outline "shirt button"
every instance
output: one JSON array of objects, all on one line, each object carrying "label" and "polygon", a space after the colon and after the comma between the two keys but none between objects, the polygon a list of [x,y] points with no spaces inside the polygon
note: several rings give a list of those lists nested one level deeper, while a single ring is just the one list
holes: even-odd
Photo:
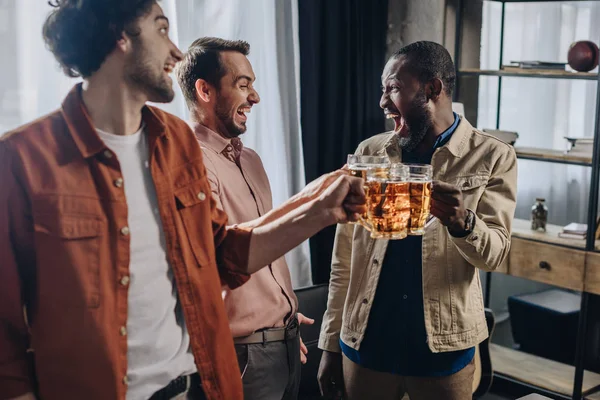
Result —
[{"label": "shirt button", "polygon": [[114,186],[118,188],[121,188],[123,185],[123,180],[122,178],[118,178],[114,180]]},{"label": "shirt button", "polygon": [[204,192],[199,192],[197,195],[197,196],[200,201],[204,201],[206,198],[206,196]]},{"label": "shirt button", "polygon": [[354,343],[358,342],[357,341],[357,339],[355,338],[351,338],[351,341]]},{"label": "shirt button", "polygon": [[120,281],[120,284],[124,286],[128,285],[129,281],[130,283],[130,278],[127,276],[123,276]]},{"label": "shirt button", "polygon": [[472,240],[473,241],[474,241],[478,240],[478,236],[476,235],[475,235],[471,238]]},{"label": "shirt button", "polygon": [[123,384],[127,385],[129,384],[129,380],[127,376],[124,376],[123,379]]},{"label": "shirt button", "polygon": [[376,259],[374,259],[373,263],[376,265],[380,262]]},{"label": "shirt button", "polygon": [[403,295],[403,299],[407,299],[408,296],[407,295]]},{"label": "shirt button", "polygon": [[105,150],[103,154],[104,154],[105,158],[109,158],[108,159],[112,158],[113,154],[112,153],[110,150]]},{"label": "shirt button", "polygon": [[366,298],[362,300],[363,305],[364,304],[368,304],[368,298],[367,300]]},{"label": "shirt button", "polygon": [[145,160],[144,165],[146,168],[149,168],[149,163],[150,162],[146,161]]},{"label": "shirt button", "polygon": [[129,235],[130,231],[128,227],[127,226],[120,228],[120,233],[124,236],[125,236]]},{"label": "shirt button", "polygon": [[127,330],[125,326],[122,326],[119,331],[121,336],[126,336],[127,334]]}]

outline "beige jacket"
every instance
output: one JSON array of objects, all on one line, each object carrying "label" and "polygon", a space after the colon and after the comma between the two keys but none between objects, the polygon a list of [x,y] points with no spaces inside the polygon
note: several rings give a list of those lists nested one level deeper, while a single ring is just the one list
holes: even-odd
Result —
[{"label": "beige jacket", "polygon": [[[463,238],[452,237],[436,218],[426,227],[422,242],[424,310],[428,344],[432,352],[454,351],[471,347],[487,338],[488,333],[484,314],[482,292],[478,269],[491,271],[499,267],[509,252],[511,228],[516,202],[517,162],[514,150],[511,146],[474,128],[462,117],[459,125],[447,144],[436,150],[432,158],[434,179],[453,184],[462,190],[465,207],[476,213],[476,222],[472,233]],[[365,229],[358,225],[338,225],[334,244],[328,304],[324,317],[318,348],[340,353],[339,339],[354,349],[358,349],[363,339],[388,242],[382,239],[373,240]],[[401,152],[397,143],[397,134],[387,132],[372,137],[358,145],[357,154],[387,154],[392,162],[401,162]]]}]

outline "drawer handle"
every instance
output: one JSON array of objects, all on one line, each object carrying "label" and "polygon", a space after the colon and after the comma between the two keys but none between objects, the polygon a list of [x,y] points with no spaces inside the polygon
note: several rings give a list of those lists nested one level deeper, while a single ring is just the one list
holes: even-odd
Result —
[{"label": "drawer handle", "polygon": [[539,264],[539,266],[542,270],[543,269],[550,271],[551,269],[551,267],[549,263],[545,261],[541,261]]}]

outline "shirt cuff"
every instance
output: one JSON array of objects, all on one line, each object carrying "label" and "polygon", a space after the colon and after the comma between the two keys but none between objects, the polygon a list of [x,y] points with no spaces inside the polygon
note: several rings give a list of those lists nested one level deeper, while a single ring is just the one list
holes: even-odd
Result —
[{"label": "shirt cuff", "polygon": [[321,334],[319,338],[318,348],[322,350],[337,353],[341,353],[341,347],[339,342],[340,340],[340,334]]},{"label": "shirt cuff", "polygon": [[[480,249],[480,245],[484,242],[481,240],[487,232],[484,229],[485,223],[477,217],[476,213],[474,217],[475,220],[473,229],[470,233],[463,237],[457,237],[450,234],[450,238],[457,247],[463,251],[471,251],[475,250],[477,253]],[[473,253],[466,253],[471,254]]]},{"label": "shirt cuff", "polygon": [[242,228],[235,225],[227,228],[227,234],[224,241],[219,248],[218,263],[222,281],[232,289],[239,287],[250,279],[250,275],[248,272],[248,263],[250,244],[252,233],[252,228]]}]

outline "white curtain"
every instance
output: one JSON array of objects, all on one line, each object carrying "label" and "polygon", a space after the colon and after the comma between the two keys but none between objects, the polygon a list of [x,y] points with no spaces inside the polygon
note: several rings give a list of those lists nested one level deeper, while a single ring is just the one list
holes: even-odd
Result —
[{"label": "white curtain", "polygon": [[[247,40],[251,46],[250,59],[257,77],[256,86],[262,102],[254,108],[248,122],[248,132],[242,137],[245,145],[256,150],[262,159],[272,186],[274,205],[278,205],[302,188],[305,182],[299,113],[299,56],[297,18],[297,1],[255,0],[251,2],[239,0],[161,0],[160,4],[171,21],[171,37],[184,52],[197,37],[208,36]],[[0,0],[0,52],[5,55],[5,62],[0,64],[0,135],[57,108],[68,91],[76,81],[63,75],[50,52],[46,50],[41,35],[42,24],[50,9],[46,1],[32,0]],[[312,284],[308,241],[286,255],[295,288]],[[180,90],[176,87],[176,98],[172,103],[158,106],[184,119],[189,117]]]},{"label": "white curtain", "polygon": [[[593,137],[595,121],[596,81],[588,81],[530,78],[503,78],[500,117],[500,129],[517,131],[520,136],[515,145],[562,150],[566,149],[565,136],[580,137]],[[506,4],[505,19],[503,63],[521,60],[533,60],[566,62],[569,45],[576,40],[590,40],[600,45],[600,5],[595,2],[571,2]],[[570,222],[586,222],[591,168],[520,160],[519,165],[517,218],[529,219],[531,209],[536,197],[544,197],[549,208],[549,224],[565,225]],[[486,0],[483,10],[483,22],[481,42],[481,69],[497,69],[499,60],[501,3]],[[480,82],[478,121],[478,128],[496,128],[497,77],[481,77]]]}]

